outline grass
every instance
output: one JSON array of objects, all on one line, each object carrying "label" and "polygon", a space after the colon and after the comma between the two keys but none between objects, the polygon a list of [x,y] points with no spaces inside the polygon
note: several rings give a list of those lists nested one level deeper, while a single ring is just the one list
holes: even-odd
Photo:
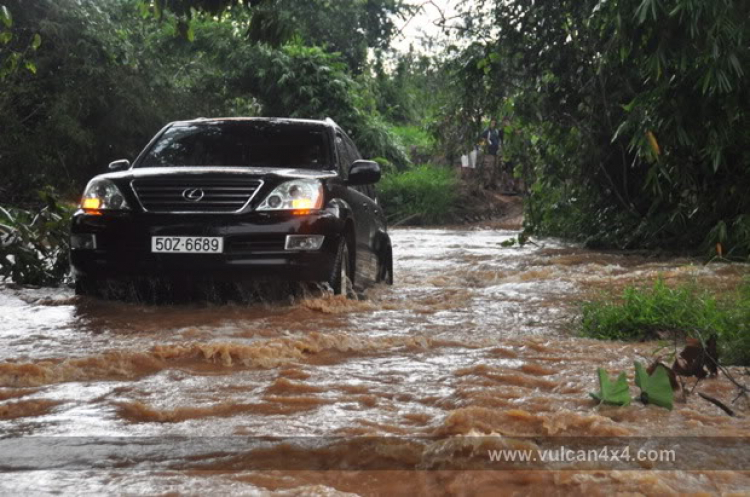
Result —
[{"label": "grass", "polygon": [[455,171],[449,168],[438,167],[429,165],[422,165],[408,169],[406,172],[386,174],[381,181],[378,186],[380,200],[390,220],[396,222],[413,216],[424,224],[438,224],[448,221],[458,198],[458,181]]},{"label": "grass", "polygon": [[750,365],[750,279],[745,280],[735,292],[720,298],[710,292],[700,289],[694,284],[686,284],[670,287],[661,279],[657,279],[651,288],[642,289],[632,286],[626,288],[620,298],[611,298],[582,304],[582,331],[584,335],[598,339],[631,340],[654,339],[659,331],[677,331],[693,337],[700,336],[707,337],[714,333],[718,335],[722,363]]}]

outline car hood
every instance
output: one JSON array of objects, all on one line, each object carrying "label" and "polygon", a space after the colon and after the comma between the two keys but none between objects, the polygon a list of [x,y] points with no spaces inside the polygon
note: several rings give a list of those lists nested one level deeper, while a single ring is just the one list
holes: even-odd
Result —
[{"label": "car hood", "polygon": [[196,175],[194,176],[224,174],[262,178],[270,176],[274,177],[295,179],[296,178],[323,179],[332,178],[337,176],[336,172],[305,169],[275,168],[222,167],[211,167],[204,166],[200,167],[156,167],[134,168],[124,171],[103,174],[97,177],[116,180],[144,178],[158,176],[181,175]]}]

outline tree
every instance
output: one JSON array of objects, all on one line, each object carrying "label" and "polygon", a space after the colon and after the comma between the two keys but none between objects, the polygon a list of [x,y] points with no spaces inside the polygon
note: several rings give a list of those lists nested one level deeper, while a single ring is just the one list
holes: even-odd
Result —
[{"label": "tree", "polygon": [[300,1],[296,0],[140,0],[140,7],[143,14],[162,19],[167,12],[174,16],[177,28],[184,37],[193,40],[195,35],[190,22],[199,13],[207,13],[213,16],[220,16],[232,9],[247,9],[252,17],[247,30],[248,39],[254,43],[263,43],[277,48],[289,41],[295,36],[299,36],[309,45],[325,47],[327,51],[341,53],[349,68],[357,74],[362,71],[366,62],[369,49],[381,49],[387,47],[395,30],[394,17],[411,9],[401,0],[347,0],[343,1],[317,0]]},{"label": "tree", "polygon": [[487,51],[482,79],[492,93],[507,95],[515,122],[522,126],[527,140],[535,139],[534,152],[525,151],[534,157],[534,173],[529,221],[539,232],[575,235],[608,245],[631,246],[713,247],[722,242],[725,253],[746,254],[750,251],[750,203],[742,192],[750,188],[749,126],[750,97],[748,84],[750,23],[744,22],[750,13],[748,3],[729,0],[536,0],[487,0],[475,10],[484,14],[466,13],[473,28],[494,35],[484,45]]},{"label": "tree", "polygon": [[[247,32],[261,4],[238,8],[228,2],[222,11],[218,4],[179,2],[161,2],[164,23],[138,15],[145,4],[136,0],[37,0],[29,4],[22,0],[0,0],[7,4],[0,22],[3,34],[12,27],[11,53],[4,44],[0,57],[25,50],[24,61],[33,59],[35,73],[16,64],[13,72],[0,79],[0,111],[2,130],[0,137],[0,168],[5,176],[0,188],[0,204],[14,204],[37,201],[36,190],[50,184],[76,197],[86,181],[114,159],[135,157],[153,134],[169,121],[191,119],[201,116],[238,116],[271,115],[307,117],[333,117],[353,133],[368,155],[385,157],[402,166],[409,161],[379,117],[365,74],[355,79],[342,57],[319,47],[305,46],[299,37],[281,46],[248,40]],[[188,15],[184,9],[189,4],[199,9],[189,11],[192,42],[184,36],[176,15]],[[149,17],[156,4],[151,3],[145,6]]]},{"label": "tree", "polygon": [[[189,98],[189,91],[178,86],[173,68],[155,53],[154,47],[144,41],[148,34],[166,31],[168,26],[140,26],[138,17],[121,15],[134,4],[115,1],[38,0],[30,4],[19,0],[6,0],[8,9],[14,13],[13,29],[38,47],[34,52],[34,71],[17,71],[0,81],[0,114],[3,118],[0,136],[0,167],[5,175],[0,190],[0,203],[6,204],[36,199],[35,191],[47,184],[78,191],[87,178],[103,170],[109,161],[122,157],[134,157],[143,145],[165,122],[178,116],[195,102],[206,101]],[[130,22],[116,25],[113,19],[119,17]],[[43,43],[35,44],[33,34],[38,34]],[[168,35],[169,42],[174,43],[174,36]]]}]

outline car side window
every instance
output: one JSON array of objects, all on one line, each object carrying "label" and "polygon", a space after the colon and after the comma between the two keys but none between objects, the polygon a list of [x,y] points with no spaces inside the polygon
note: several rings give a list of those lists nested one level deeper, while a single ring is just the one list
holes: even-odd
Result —
[{"label": "car side window", "polygon": [[[359,158],[359,154],[349,138],[344,133],[337,133],[337,148],[339,152],[340,159],[342,163],[341,166],[345,172],[346,178],[348,175],[348,171],[352,163]],[[350,187],[359,193],[369,196],[364,186],[359,185],[355,186]]]},{"label": "car side window", "polygon": [[[346,135],[343,135],[343,147],[345,151],[344,155],[346,158],[346,163],[345,168],[349,169],[354,161],[357,160],[357,156],[352,149],[350,141]],[[360,193],[365,194],[365,193],[361,185],[358,185],[351,187],[356,191]]]},{"label": "car side window", "polygon": [[[361,192],[371,198],[373,201],[377,202],[377,199],[375,185],[363,185],[359,188]],[[352,160],[359,160],[363,158],[351,140],[348,140],[347,143],[351,153],[355,159]]]},{"label": "car side window", "polygon": [[361,156],[359,152],[354,144],[348,136],[344,137],[345,144],[351,156],[353,161],[361,159]]},{"label": "car side window", "polygon": [[348,177],[348,170],[351,163],[348,152],[346,149],[345,144],[343,137],[340,133],[336,133],[335,144],[338,160],[338,166],[340,175],[343,179]]}]

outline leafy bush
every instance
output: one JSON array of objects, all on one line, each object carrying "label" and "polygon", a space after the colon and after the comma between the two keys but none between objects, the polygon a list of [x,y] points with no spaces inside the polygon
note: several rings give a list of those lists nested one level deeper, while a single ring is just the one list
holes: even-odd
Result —
[{"label": "leafy bush", "polygon": [[21,284],[44,285],[55,285],[61,283],[68,270],[69,226],[74,207],[59,203],[50,191],[43,191],[40,195],[45,205],[37,211],[0,206],[0,277]]},{"label": "leafy bush", "polygon": [[351,134],[353,139],[357,142],[358,148],[365,157],[383,157],[396,167],[401,170],[405,169],[410,164],[410,160],[397,138],[391,131],[383,120],[379,116],[363,115],[363,117],[357,120],[350,120],[345,118],[341,122],[346,123],[350,123],[346,128]]},{"label": "leafy bush", "polygon": [[379,191],[380,199],[388,216],[393,220],[399,221],[413,216],[425,224],[435,224],[447,221],[457,201],[458,181],[454,170],[428,165],[422,165],[410,169],[405,172],[385,175],[379,185]]},{"label": "leafy bush", "polygon": [[435,138],[425,129],[418,126],[395,126],[391,128],[392,131],[402,144],[405,149],[409,151],[412,155],[425,156],[429,156],[433,151],[435,144]]},{"label": "leafy bush", "polygon": [[714,333],[718,335],[723,359],[729,363],[750,364],[750,280],[745,281],[735,293],[721,300],[708,292],[699,290],[695,285],[687,284],[672,288],[659,278],[649,290],[630,286],[625,289],[620,299],[607,298],[603,301],[585,303],[582,307],[582,330],[585,335],[599,339],[633,340],[650,339],[658,336],[659,332],[683,332],[692,337],[699,335],[705,338]]}]

